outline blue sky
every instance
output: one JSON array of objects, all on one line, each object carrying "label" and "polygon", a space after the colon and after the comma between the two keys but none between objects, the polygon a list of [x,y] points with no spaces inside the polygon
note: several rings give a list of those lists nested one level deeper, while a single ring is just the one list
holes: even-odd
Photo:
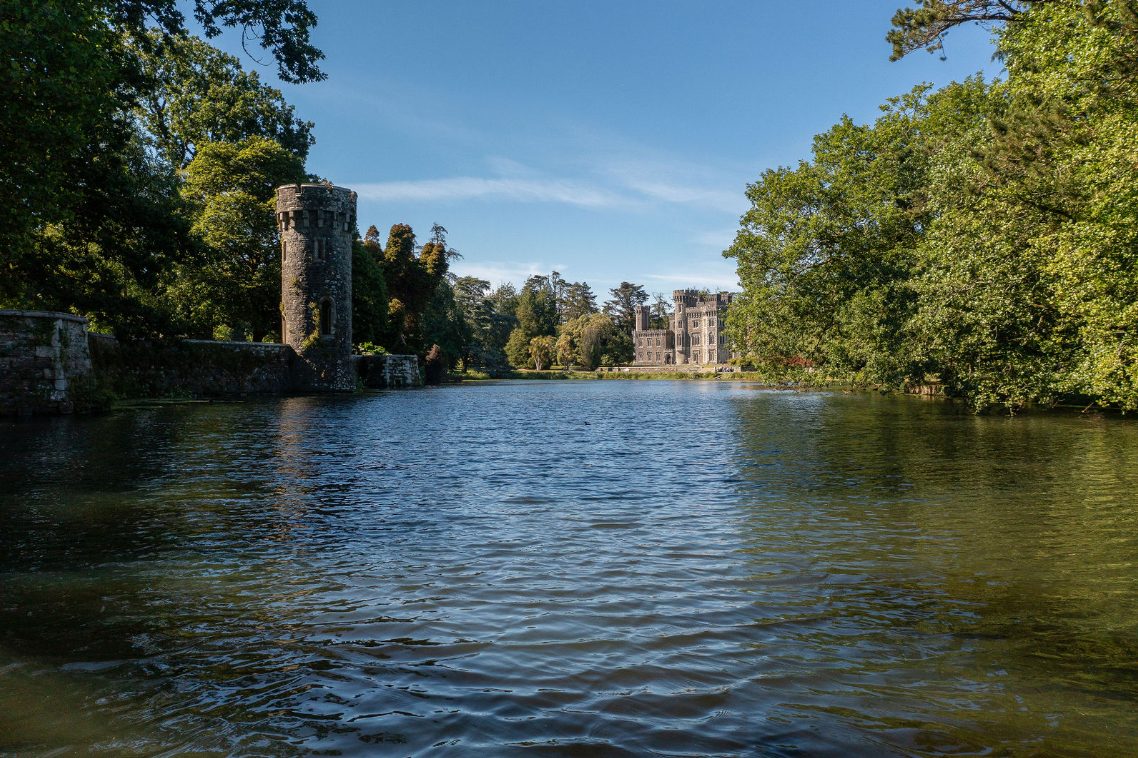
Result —
[{"label": "blue sky", "polygon": [[325,53],[326,82],[297,86],[281,85],[270,68],[244,57],[232,34],[217,42],[282,89],[301,115],[317,124],[308,170],[359,192],[360,231],[373,223],[384,232],[392,223],[409,222],[423,239],[434,221],[448,228],[450,243],[464,255],[454,270],[500,283],[555,269],[568,279],[589,281],[602,300],[622,279],[643,284],[650,293],[684,287],[735,288],[734,263],[721,257],[748,205],[743,192],[764,170],[808,158],[811,139],[846,113],[860,122],[875,119],[879,104],[921,82],[943,84],[982,71],[989,77],[998,74],[986,30],[955,31],[946,42],[947,61],[921,51],[892,64],[884,38],[893,12],[906,0],[653,0],[309,0],[320,21],[313,40]]}]

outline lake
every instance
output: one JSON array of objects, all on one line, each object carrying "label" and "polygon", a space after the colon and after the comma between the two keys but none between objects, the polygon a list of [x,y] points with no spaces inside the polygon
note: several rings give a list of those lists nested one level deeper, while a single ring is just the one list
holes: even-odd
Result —
[{"label": "lake", "polygon": [[0,422],[0,753],[215,754],[569,755],[1138,754],[1138,426],[1121,419],[1072,415],[977,417],[944,402],[866,394],[774,392],[734,382],[530,381],[336,397],[142,407],[96,417]]}]

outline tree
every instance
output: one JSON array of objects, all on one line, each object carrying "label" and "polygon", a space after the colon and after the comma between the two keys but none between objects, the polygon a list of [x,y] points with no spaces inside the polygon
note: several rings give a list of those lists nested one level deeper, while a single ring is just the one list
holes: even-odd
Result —
[{"label": "tree", "polygon": [[597,312],[596,298],[589,285],[584,282],[574,282],[565,285],[563,298],[559,309],[562,323],[568,321]]},{"label": "tree", "polygon": [[469,336],[461,356],[464,370],[472,366],[484,367],[493,363],[491,355],[493,307],[489,299],[490,285],[488,281],[469,276],[456,278],[453,285],[454,298]]},{"label": "tree", "polygon": [[573,366],[577,361],[577,354],[578,348],[570,334],[563,330],[555,343],[554,355],[556,362],[566,368]]},{"label": "tree", "polygon": [[535,369],[539,371],[549,364],[554,354],[555,348],[555,342],[553,337],[546,335],[531,338],[529,345],[529,355],[534,364]]},{"label": "tree", "polygon": [[670,320],[674,308],[672,302],[666,298],[662,293],[652,293],[651,329],[666,329],[670,328]]},{"label": "tree", "polygon": [[519,327],[515,327],[510,333],[504,347],[504,353],[510,364],[518,369],[527,365],[530,361],[529,347],[532,337],[527,336],[526,332]]},{"label": "tree", "polygon": [[428,303],[423,316],[423,338],[425,343],[440,348],[446,367],[454,369],[458,360],[466,354],[471,338],[471,332],[456,301],[452,287],[447,279],[443,278],[437,283],[435,293]]},{"label": "tree", "polygon": [[507,351],[509,340],[518,323],[516,315],[519,295],[513,285],[506,283],[501,285],[491,292],[487,299],[490,309],[490,323],[486,338],[484,359],[488,368],[496,371],[506,368],[509,362]]},{"label": "tree", "polygon": [[605,303],[604,312],[612,319],[618,330],[629,332],[634,330],[636,307],[645,304],[649,298],[642,285],[638,285],[622,281],[619,287],[610,290],[610,300]]},{"label": "tree", "polygon": [[374,225],[369,227],[362,240],[353,241],[352,294],[352,323],[353,341],[357,344],[366,343],[381,344],[386,330],[388,295],[381,262],[383,253],[379,240],[379,230]]},{"label": "tree", "polygon": [[743,292],[729,311],[728,326],[733,339],[751,361],[776,367],[803,358],[842,374],[857,375],[867,381],[896,383],[913,369],[904,343],[906,322],[915,308],[908,283],[915,263],[911,252],[923,230],[932,220],[924,195],[929,155],[923,144],[928,88],[918,87],[909,95],[889,101],[877,123],[863,127],[845,116],[834,128],[814,138],[813,161],[767,172],[746,191],[752,203],[733,245],[723,255],[736,258]]},{"label": "tree", "polygon": [[893,50],[891,60],[898,60],[914,50],[923,48],[930,52],[942,51],[944,35],[953,28],[967,23],[1002,24],[1013,21],[1032,6],[1037,6],[1054,0],[917,0],[918,8],[902,8],[895,13],[887,39]]},{"label": "tree", "polygon": [[[159,277],[173,261],[190,262],[195,254],[179,195],[176,177],[146,152],[135,109],[157,82],[144,74],[144,56],[179,47],[175,39],[186,36],[185,20],[175,0],[46,0],[34,3],[0,0],[0,18],[4,18],[0,46],[8,62],[0,72],[0,85],[8,96],[0,121],[0,200],[10,211],[10,221],[0,229],[0,300],[9,305],[72,310],[95,317],[99,325],[125,333],[169,334],[177,329],[161,296]],[[224,26],[241,26],[274,55],[285,79],[297,82],[323,78],[316,64],[322,54],[307,42],[315,18],[302,0],[194,0],[194,16],[211,37]]]},{"label": "tree", "polygon": [[[561,364],[576,363],[586,370],[591,370],[601,365],[615,365],[626,362],[624,355],[626,348],[616,327],[609,317],[599,312],[580,316],[562,325],[556,345],[556,351]],[[631,346],[630,336],[627,344]]]},{"label": "tree", "polygon": [[238,59],[221,51],[194,37],[179,37],[146,47],[140,56],[149,85],[140,95],[136,110],[142,124],[159,153],[174,168],[184,168],[193,158],[199,145],[214,142],[238,142],[254,136],[271,139],[303,162],[313,141],[311,133],[313,124],[296,118],[294,108],[285,101],[280,91],[262,83],[256,73],[243,70]]},{"label": "tree", "polygon": [[[306,0],[193,0],[193,16],[209,40],[218,36],[223,27],[242,29],[242,40],[255,40],[261,48],[269,51],[278,64],[278,75],[283,81],[294,83],[321,81],[325,76],[316,63],[325,56],[310,43],[310,32],[317,22],[316,16],[307,6]],[[179,8],[179,0],[103,0],[99,3],[113,29],[141,47],[154,46],[152,30],[158,31],[157,43],[160,47],[186,34],[185,17]]]},{"label": "tree", "polygon": [[271,139],[255,136],[238,143],[204,143],[187,167],[182,192],[193,220],[192,229],[206,251],[202,260],[177,264],[169,291],[181,317],[205,337],[224,327],[235,335],[251,336],[256,342],[279,329],[280,275],[280,240],[275,218],[275,186],[304,179],[303,162]]}]

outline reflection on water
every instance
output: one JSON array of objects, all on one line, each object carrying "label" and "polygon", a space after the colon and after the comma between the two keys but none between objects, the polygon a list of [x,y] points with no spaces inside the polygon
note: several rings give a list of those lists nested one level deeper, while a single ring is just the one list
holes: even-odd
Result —
[{"label": "reflection on water", "polygon": [[1072,417],[976,418],[935,402],[861,395],[776,393],[730,384],[643,382],[548,383],[532,382],[338,398],[132,410],[105,417],[0,424],[0,752],[45,754],[58,749],[144,755],[163,752],[459,754],[467,752],[577,754],[1138,753],[1138,427],[1116,420]]}]

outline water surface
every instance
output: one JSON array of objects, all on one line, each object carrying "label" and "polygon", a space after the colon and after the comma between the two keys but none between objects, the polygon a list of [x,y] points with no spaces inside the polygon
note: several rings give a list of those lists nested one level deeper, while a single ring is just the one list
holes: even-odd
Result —
[{"label": "water surface", "polygon": [[567,755],[1138,754],[1138,427],[1121,420],[1070,416],[976,418],[942,403],[864,395],[771,392],[728,382],[509,382],[361,396],[133,409],[102,417],[0,423],[0,753],[217,754]]}]

